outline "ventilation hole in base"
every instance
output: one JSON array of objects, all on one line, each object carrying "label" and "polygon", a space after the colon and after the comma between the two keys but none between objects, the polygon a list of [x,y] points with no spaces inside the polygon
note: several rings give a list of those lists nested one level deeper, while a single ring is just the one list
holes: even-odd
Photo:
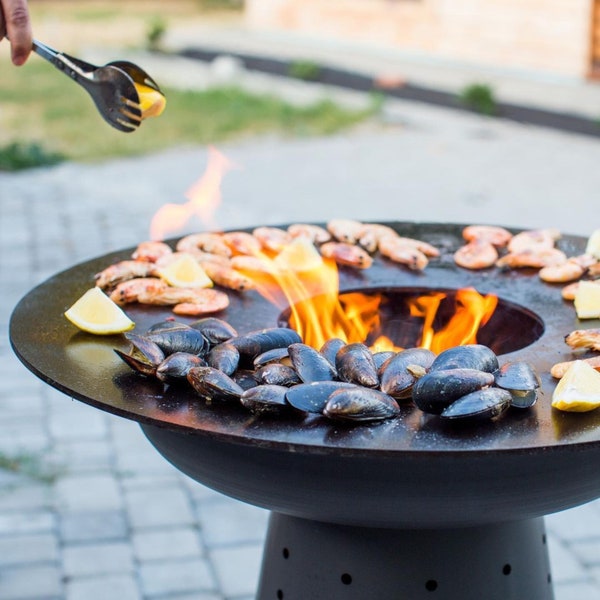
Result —
[{"label": "ventilation hole in base", "polygon": [[341,580],[344,585],[350,585],[352,582],[352,576],[348,573],[343,573],[341,576]]},{"label": "ventilation hole in base", "polygon": [[504,575],[508,575],[511,573],[512,569],[511,565],[509,564],[505,564],[503,567],[502,571]]},{"label": "ventilation hole in base", "polygon": [[546,534],[543,534],[542,537],[542,541],[543,545],[546,545],[547,541]]},{"label": "ventilation hole in base", "polygon": [[284,596],[284,594],[282,590],[280,589],[278,589],[276,595],[278,600],[283,600]]},{"label": "ventilation hole in base", "polygon": [[284,559],[288,559],[290,554],[288,548],[283,548],[282,552]]},{"label": "ventilation hole in base", "polygon": [[434,591],[438,588],[438,584],[436,580],[429,580],[425,583],[425,587],[427,591]]},{"label": "ventilation hole in base", "polygon": [[550,572],[547,577],[547,581],[549,585],[550,584],[552,583],[552,578]]}]

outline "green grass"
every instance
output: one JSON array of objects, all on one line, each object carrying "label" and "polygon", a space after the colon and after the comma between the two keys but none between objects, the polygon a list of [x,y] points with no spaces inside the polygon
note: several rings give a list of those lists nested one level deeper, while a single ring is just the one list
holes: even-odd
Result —
[{"label": "green grass", "polygon": [[330,102],[323,102],[304,108],[297,108],[273,96],[251,94],[236,88],[217,89],[201,92],[164,89],[168,106],[160,117],[147,120],[134,133],[122,133],[112,128],[102,120],[91,99],[85,91],[51,66],[34,56],[23,67],[15,68],[0,63],[2,78],[0,101],[0,148],[18,142],[22,144],[38,144],[51,154],[60,154],[70,160],[93,161],[112,157],[141,154],[179,145],[216,143],[244,136],[271,133],[293,136],[328,135],[358,124],[373,115],[376,107],[361,111],[344,110]]},{"label": "green grass", "polygon": [[498,110],[497,104],[493,90],[489,85],[479,83],[475,83],[467,86],[460,92],[459,97],[460,102],[472,110],[488,116],[496,114]]},{"label": "green grass", "polygon": [[42,464],[39,456],[30,454],[19,454],[10,456],[0,453],[0,469],[25,476],[39,481],[45,483],[52,483],[58,475],[58,471],[54,472],[50,469]]}]

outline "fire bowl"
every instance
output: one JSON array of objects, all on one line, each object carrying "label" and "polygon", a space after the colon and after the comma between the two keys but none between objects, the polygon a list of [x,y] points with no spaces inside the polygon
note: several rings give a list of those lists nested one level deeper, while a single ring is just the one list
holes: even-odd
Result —
[{"label": "fire bowl", "polygon": [[[418,588],[427,596],[439,582],[424,572],[440,572],[444,563],[460,574],[462,552],[453,550],[469,531],[474,563],[464,562],[473,573],[481,566],[483,574],[470,595],[462,592],[459,576],[456,591],[443,598],[552,598],[542,524],[537,517],[587,502],[600,496],[600,411],[583,414],[560,413],[549,406],[556,383],[548,372],[554,363],[574,358],[564,342],[564,335],[581,326],[570,303],[561,300],[561,287],[541,282],[536,271],[464,270],[455,265],[451,255],[462,243],[460,224],[388,223],[404,236],[422,239],[440,248],[441,256],[419,273],[378,257],[367,271],[340,268],[340,291],[384,292],[391,299],[384,320],[391,328],[406,294],[473,287],[482,294],[493,293],[499,296],[501,311],[482,339],[500,353],[500,362],[523,359],[535,366],[542,383],[538,404],[527,410],[513,409],[495,422],[460,427],[444,425],[438,417],[425,415],[409,403],[402,406],[400,418],[369,425],[344,426],[316,416],[265,419],[253,416],[238,405],[213,403],[209,406],[186,387],[167,386],[129,371],[112,350],[129,346],[122,336],[96,337],[75,331],[62,312],[94,283],[93,275],[111,263],[131,256],[132,248],[103,256],[59,273],[28,293],[15,308],[10,323],[10,340],[17,355],[30,370],[53,387],[96,408],[139,422],[147,438],[165,458],[191,477],[227,495],[275,511],[264,561],[260,598],[334,598],[338,585],[347,586],[357,578],[337,576],[331,587],[311,589],[306,576],[298,584],[298,570],[278,582],[292,563],[279,564],[288,534],[306,554],[319,555],[319,564],[329,565],[335,552],[320,556],[317,547],[339,548],[338,540],[362,539],[357,530],[370,531],[367,537],[383,548],[389,543],[390,530],[402,530],[423,551],[417,558],[403,557],[403,564],[419,562]],[[281,311],[253,292],[231,295],[231,305],[218,316],[230,322],[240,333],[277,325]],[[505,576],[511,571],[503,552],[515,563],[529,564],[533,550],[523,557],[518,548],[531,548],[536,547],[535,591],[530,591],[527,574],[518,583]],[[171,314],[168,308],[133,306],[127,310],[141,331]],[[557,243],[569,256],[583,252],[585,239],[566,235]],[[368,564],[386,565],[373,580],[390,582],[389,572],[404,572],[383,559],[382,552]],[[395,579],[390,587],[369,588],[373,596],[386,597],[387,589],[405,590],[406,597],[421,598]],[[494,574],[485,572],[479,557],[489,556],[489,539],[498,540],[493,560]],[[509,535],[502,524],[519,521],[527,524],[519,534]],[[484,587],[499,571],[504,575],[494,594]],[[440,546],[430,540],[429,531],[437,529],[446,541]],[[359,591],[344,598],[364,598],[366,591]],[[361,549],[355,545],[349,552],[358,557]],[[327,522],[333,531],[318,529]],[[597,320],[585,325],[599,327]]]},{"label": "fire bowl", "polygon": [[[489,322],[484,340],[501,354],[500,361],[524,360],[533,364],[542,379],[539,402],[531,409],[511,412],[495,422],[466,427],[445,426],[437,417],[426,415],[408,403],[399,418],[371,425],[343,426],[315,416],[268,419],[255,417],[237,405],[219,404],[207,405],[186,387],[167,386],[129,371],[112,350],[128,348],[128,342],[121,336],[98,337],[79,332],[62,316],[65,309],[93,284],[94,274],[113,262],[130,256],[132,248],[97,258],[57,274],[27,294],[16,307],[11,319],[10,335],[15,352],[36,375],[68,395],[106,411],[137,421],[157,448],[181,470],[227,494],[277,511],[329,521],[376,526],[460,525],[512,518],[529,518],[585,502],[600,495],[600,476],[591,457],[600,454],[600,413],[562,414],[549,406],[555,382],[548,372],[553,364],[573,357],[562,338],[579,325],[572,305],[561,299],[560,287],[543,283],[533,269],[503,272],[495,268],[471,272],[455,266],[451,255],[462,242],[462,225],[403,223],[390,223],[402,235],[423,239],[441,248],[441,258],[433,260],[424,272],[415,272],[378,257],[369,270],[339,269],[340,293],[357,290],[385,292],[391,298],[384,321],[393,325],[404,296],[422,292],[473,287],[482,294],[493,293],[499,297],[500,313]],[[281,318],[280,310],[254,292],[230,295],[232,304],[219,315],[242,332],[276,325]],[[127,309],[140,331],[172,314],[168,308],[133,305]],[[581,252],[586,240],[566,235],[558,244],[570,255]],[[338,504],[338,494],[349,490],[362,501]]]}]

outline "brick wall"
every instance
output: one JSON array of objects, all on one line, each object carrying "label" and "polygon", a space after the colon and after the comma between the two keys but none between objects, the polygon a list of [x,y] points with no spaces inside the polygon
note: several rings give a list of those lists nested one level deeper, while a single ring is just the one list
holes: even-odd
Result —
[{"label": "brick wall", "polygon": [[286,30],[314,36],[357,41],[379,47],[386,46],[417,55],[471,62],[498,67],[539,71],[543,73],[582,77],[587,74],[589,55],[589,31],[592,0],[246,0],[246,20],[252,28]]}]

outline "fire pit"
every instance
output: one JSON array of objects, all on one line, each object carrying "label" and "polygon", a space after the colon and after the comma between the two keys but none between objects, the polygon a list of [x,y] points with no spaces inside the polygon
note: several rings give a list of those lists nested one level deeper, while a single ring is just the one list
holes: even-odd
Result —
[{"label": "fire pit", "polygon": [[[422,274],[379,259],[367,271],[340,270],[340,291],[382,292],[387,299],[383,323],[394,331],[406,297],[439,290],[453,292],[466,286],[499,296],[499,308],[481,332],[482,339],[506,360],[525,360],[535,365],[543,384],[537,405],[476,426],[449,426],[405,403],[398,418],[374,424],[343,426],[317,416],[269,419],[256,417],[236,405],[206,406],[190,389],[169,387],[131,372],[113,352],[113,348],[127,349],[123,337],[98,338],[75,332],[61,313],[89,287],[94,274],[112,262],[130,256],[131,250],[115,253],[76,266],[47,280],[22,299],[11,316],[10,335],[15,352],[30,370],[50,385],[90,405],[136,421],[158,451],[184,473],[224,494],[272,510],[258,597],[262,599],[399,597],[430,598],[540,599],[553,598],[542,515],[585,503],[600,496],[600,414],[565,414],[551,409],[550,400],[555,384],[549,373],[552,364],[570,358],[563,339],[576,323],[574,310],[562,300],[559,287],[542,283],[534,271],[466,271],[455,266],[451,255],[461,243],[462,225],[390,223],[401,235],[426,240],[443,251]],[[275,325],[287,316],[256,293],[231,294],[231,304],[221,315],[241,333]],[[167,308],[132,306],[127,310],[141,330],[169,315]],[[559,243],[568,254],[582,253],[585,239],[566,236]]]}]

